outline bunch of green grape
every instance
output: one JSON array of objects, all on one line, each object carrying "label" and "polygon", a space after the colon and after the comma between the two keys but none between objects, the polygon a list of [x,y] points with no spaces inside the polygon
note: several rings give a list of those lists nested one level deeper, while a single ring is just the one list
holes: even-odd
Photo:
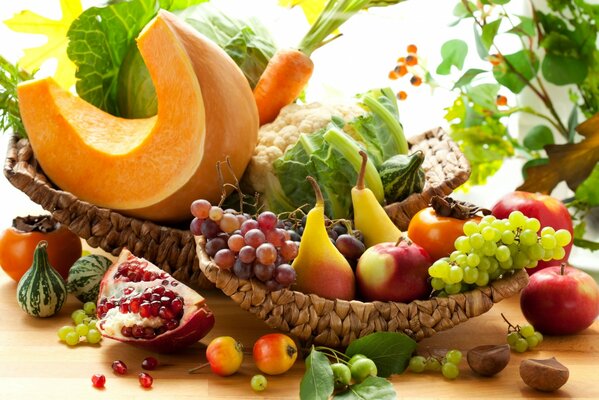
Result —
[{"label": "bunch of green grape", "polygon": [[526,268],[535,268],[539,260],[562,259],[565,255],[564,247],[571,242],[571,233],[564,229],[555,230],[550,227],[541,228],[539,220],[526,217],[521,211],[512,211],[507,219],[497,219],[491,215],[483,217],[480,222],[468,221],[463,226],[464,235],[457,238],[454,244],[456,250],[448,257],[441,258],[433,263],[429,269],[432,287],[440,294],[454,294],[470,290],[474,287],[482,287],[497,279],[506,272]]},{"label": "bunch of green grape", "polygon": [[540,332],[536,331],[532,325],[528,324],[523,324],[525,325],[513,327],[511,324],[507,335],[507,342],[512,350],[521,353],[534,348],[540,344],[543,340],[543,336]]},{"label": "bunch of green grape", "polygon": [[97,321],[95,317],[96,311],[96,304],[93,302],[88,302],[84,304],[82,309],[75,310],[71,315],[74,325],[66,325],[60,328],[57,333],[60,340],[70,346],[74,346],[80,343],[80,341],[86,341],[91,344],[95,344],[101,342],[102,336],[96,326]]},{"label": "bunch of green grape", "polygon": [[452,349],[454,350],[449,350],[441,360],[433,356],[426,357],[418,355],[411,357],[408,366],[409,370],[416,373],[421,373],[427,371],[440,371],[445,378],[450,379],[456,379],[459,375],[459,364],[462,359],[462,353],[458,350]]}]

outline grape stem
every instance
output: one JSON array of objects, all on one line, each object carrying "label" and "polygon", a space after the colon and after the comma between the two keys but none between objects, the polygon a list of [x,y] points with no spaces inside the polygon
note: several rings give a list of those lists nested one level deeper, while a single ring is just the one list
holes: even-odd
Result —
[{"label": "grape stem", "polygon": [[508,325],[508,333],[514,332],[518,332],[520,331],[520,327],[519,325],[515,325],[515,326],[507,319],[503,313],[501,313],[501,315],[504,320]]}]

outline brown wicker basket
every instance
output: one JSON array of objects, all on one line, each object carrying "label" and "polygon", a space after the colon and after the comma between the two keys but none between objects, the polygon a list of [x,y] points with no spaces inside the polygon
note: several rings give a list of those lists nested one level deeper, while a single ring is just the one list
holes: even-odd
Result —
[{"label": "brown wicker basket", "polygon": [[[13,136],[9,143],[8,152],[4,168],[4,174],[12,184],[53,215],[56,220],[63,224],[86,241],[91,247],[100,248],[116,256],[124,246],[139,257],[144,257],[171,274],[177,279],[202,288],[212,288],[212,284],[203,274],[199,267],[193,236],[189,230],[163,226],[150,222],[128,217],[109,209],[99,207],[80,200],[70,193],[58,189],[44,174],[36,160],[28,140]],[[426,183],[423,193],[414,194],[402,202],[390,204],[386,208],[391,217],[402,230],[406,228],[411,217],[418,211],[428,205],[433,195],[447,195],[469,178],[470,169],[467,161],[457,146],[443,129],[436,128],[409,139],[411,151],[422,150],[425,156],[424,164]]]},{"label": "brown wicker basket", "polygon": [[353,340],[373,332],[380,331],[404,332],[416,340],[432,336],[436,332],[452,328],[456,325],[486,312],[496,303],[519,292],[528,282],[528,273],[524,270],[520,270],[493,282],[488,286],[448,297],[434,297],[428,300],[417,300],[408,304],[389,302],[368,302],[325,299],[316,295],[285,289],[272,292],[267,291],[263,283],[256,279],[245,280],[237,278],[232,272],[220,269],[204,251],[205,239],[201,236],[196,238],[200,266],[205,276],[243,309],[253,314],[272,328],[289,332],[303,342],[335,347],[345,347]]}]

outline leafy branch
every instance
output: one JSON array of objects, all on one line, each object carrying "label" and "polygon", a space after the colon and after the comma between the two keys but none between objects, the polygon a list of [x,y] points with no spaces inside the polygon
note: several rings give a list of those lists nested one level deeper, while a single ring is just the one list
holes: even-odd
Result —
[{"label": "leafy branch", "polygon": [[18,104],[17,85],[22,82],[33,78],[33,75],[19,68],[1,56],[0,57],[0,131],[6,132],[11,131],[20,137],[26,137],[26,133],[21,118]]}]

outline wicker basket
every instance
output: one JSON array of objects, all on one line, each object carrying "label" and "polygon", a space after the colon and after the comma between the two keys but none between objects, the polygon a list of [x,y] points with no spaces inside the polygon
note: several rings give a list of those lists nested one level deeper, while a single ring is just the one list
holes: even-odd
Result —
[{"label": "wicker basket", "polygon": [[376,301],[370,302],[335,300],[328,300],[313,294],[308,294],[286,289],[273,292],[267,291],[263,283],[256,279],[245,280],[237,278],[232,272],[220,269],[204,251],[205,239],[201,236],[196,238],[200,266],[205,276],[243,309],[253,314],[272,328],[291,333],[303,342],[335,347],[345,347],[353,340],[373,332],[380,331],[404,332],[416,340],[432,336],[436,332],[452,328],[456,325],[486,312],[496,303],[519,292],[528,282],[528,274],[524,269],[493,282],[489,286],[447,297],[435,297],[428,300],[417,300],[408,304]]},{"label": "wicker basket", "polygon": [[[194,240],[190,230],[172,228],[125,216],[110,209],[102,208],[80,200],[70,193],[56,188],[45,175],[35,159],[32,149],[27,139],[19,139],[14,135],[10,141],[4,169],[5,175],[12,184],[53,215],[55,219],[86,240],[91,247],[100,248],[116,256],[124,246],[139,257],[144,257],[171,274],[177,279],[201,288],[212,288],[212,284],[203,274],[199,267]],[[401,202],[388,205],[386,209],[400,229],[406,229],[410,218],[418,211],[428,205],[433,195],[447,195],[468,179],[470,172],[469,165],[457,146],[441,128],[436,128],[409,139],[411,151],[422,150],[425,156],[424,167],[426,174],[426,184],[423,193],[413,195]]]}]

